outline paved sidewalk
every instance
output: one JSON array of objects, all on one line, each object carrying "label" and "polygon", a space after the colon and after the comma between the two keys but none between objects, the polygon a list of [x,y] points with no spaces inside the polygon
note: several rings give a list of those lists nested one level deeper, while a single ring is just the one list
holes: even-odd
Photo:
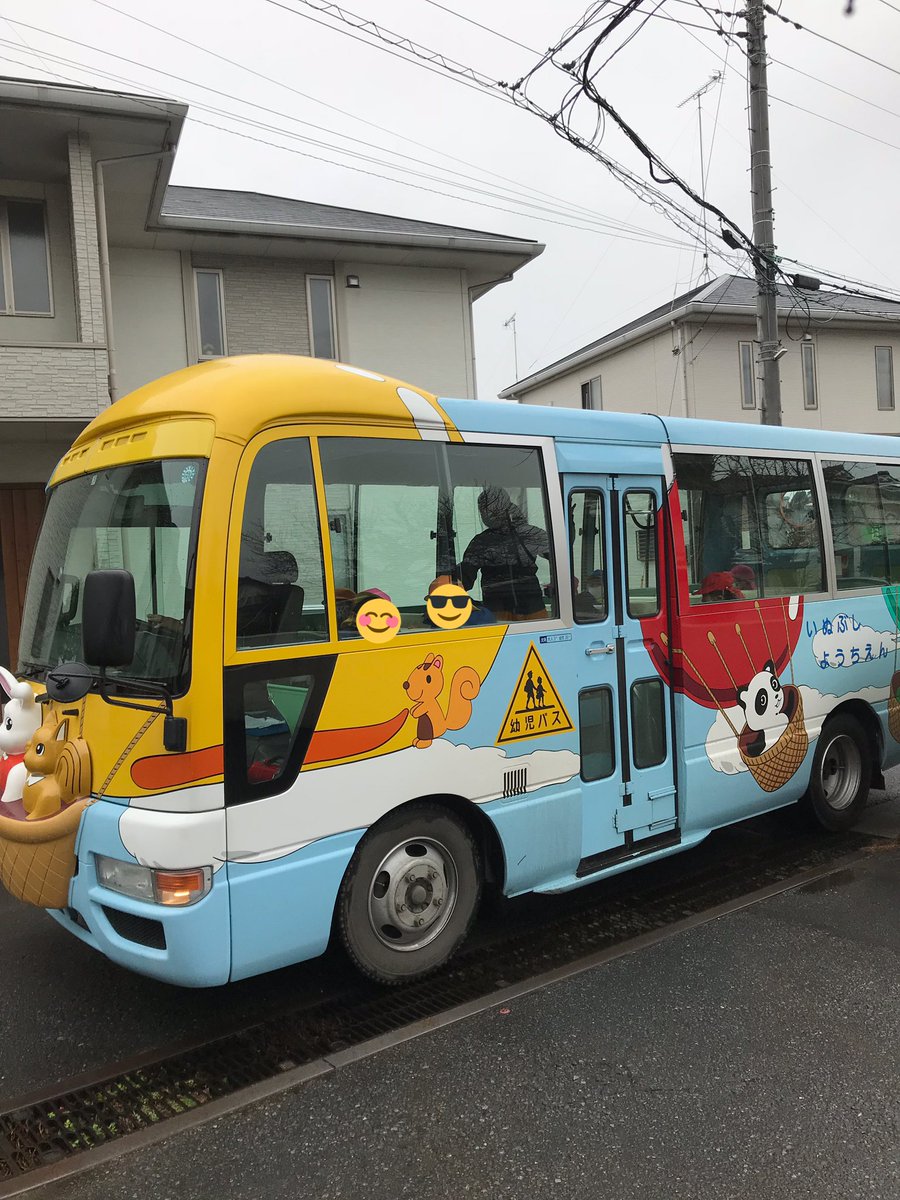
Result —
[{"label": "paved sidewalk", "polygon": [[353,1064],[294,1091],[40,1192],[48,1200],[200,1198],[322,1200],[442,1200],[448,1198],[614,1200],[898,1200],[900,1189],[900,802],[888,800],[866,814],[885,840],[857,867],[681,934],[536,993]]}]

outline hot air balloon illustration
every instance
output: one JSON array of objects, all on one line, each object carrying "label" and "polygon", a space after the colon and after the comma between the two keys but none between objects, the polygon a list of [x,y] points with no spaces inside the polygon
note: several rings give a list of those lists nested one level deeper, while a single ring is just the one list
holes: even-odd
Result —
[{"label": "hot air balloon illustration", "polygon": [[[809,747],[801,695],[794,681],[792,656],[803,627],[803,596],[755,600],[751,608],[742,602],[736,612],[733,601],[693,611],[677,625],[677,645],[670,640],[670,616],[665,610],[641,621],[644,643],[656,669],[668,685],[704,707],[718,710],[733,732],[742,761],[763,790],[770,793],[785,785],[801,767]],[[675,486],[669,493],[669,521],[681,520]],[[779,676],[789,667],[791,683],[782,685]],[[670,577],[669,595],[675,595],[675,579]],[[743,718],[737,721],[732,714],[743,709]]]},{"label": "hot air balloon illustration", "polygon": [[[900,673],[897,662],[898,648],[898,639],[895,638],[893,670],[890,685],[887,707],[888,724],[889,730],[894,740],[900,742],[900,693]],[[882,588],[882,593],[889,611],[896,627],[900,632],[900,586]]]}]

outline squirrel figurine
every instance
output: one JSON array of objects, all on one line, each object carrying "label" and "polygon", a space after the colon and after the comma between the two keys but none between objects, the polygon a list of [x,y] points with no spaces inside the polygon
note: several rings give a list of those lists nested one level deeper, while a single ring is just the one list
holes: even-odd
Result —
[{"label": "squirrel figurine", "polygon": [[29,773],[23,792],[22,801],[28,821],[39,820],[56,815],[73,802],[89,795],[91,784],[91,765],[88,745],[83,739],[67,740],[68,719],[58,720],[52,711],[47,713],[43,723],[33,735],[25,751],[24,764]]},{"label": "squirrel figurine", "polygon": [[467,666],[459,667],[452,677],[448,704],[445,712],[439,698],[444,686],[443,657],[428,653],[422,663],[416,666],[402,686],[413,703],[409,711],[417,721],[417,734],[412,745],[417,748],[428,748],[434,739],[442,737],[447,730],[458,730],[466,724],[471,716],[472,702],[480,692],[480,679],[474,668]]}]

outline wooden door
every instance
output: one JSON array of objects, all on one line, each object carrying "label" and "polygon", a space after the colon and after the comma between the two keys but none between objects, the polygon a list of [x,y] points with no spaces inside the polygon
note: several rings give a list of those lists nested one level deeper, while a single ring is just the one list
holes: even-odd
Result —
[{"label": "wooden door", "polygon": [[44,509],[45,489],[43,484],[0,485],[0,550],[8,635],[8,646],[0,646],[3,661],[14,670],[18,659],[18,643],[29,568]]}]

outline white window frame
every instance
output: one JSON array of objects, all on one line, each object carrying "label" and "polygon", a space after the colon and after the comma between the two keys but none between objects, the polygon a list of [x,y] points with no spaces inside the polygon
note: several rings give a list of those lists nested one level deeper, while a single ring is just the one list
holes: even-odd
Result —
[{"label": "white window frame", "polygon": [[[739,353],[739,373],[741,404],[742,410],[757,410],[754,343],[750,341],[738,341]],[[751,382],[751,388],[749,398],[745,384],[745,366],[744,359],[745,353],[749,355],[749,378]]]},{"label": "white window frame", "polygon": [[[801,363],[801,372],[804,410],[818,410],[818,398],[817,363],[816,347],[814,343],[804,341],[800,343]],[[811,369],[811,377],[812,385],[810,390],[808,385],[807,372],[807,358]]]},{"label": "white window frame", "polygon": [[333,357],[331,361],[339,361],[339,352],[335,297],[335,279],[333,275],[321,274],[306,274],[305,281],[309,344],[311,357],[317,357],[314,336],[312,313],[311,291],[310,286],[311,281],[323,280],[328,282],[330,286],[330,309]]},{"label": "white window frame", "polygon": [[[53,280],[51,267],[49,226],[46,202],[43,198],[31,196],[0,196],[0,265],[2,276],[5,307],[0,307],[0,316],[51,318],[55,316]],[[38,205],[42,210],[49,296],[49,309],[45,311],[38,311],[18,309],[14,306],[14,294],[11,253],[7,211],[7,205],[10,201],[16,203],[24,203]]]},{"label": "white window frame", "polygon": [[[895,397],[895,385],[893,365],[893,346],[874,346],[875,353],[876,375],[876,403],[878,411],[894,411],[896,406]],[[887,404],[882,404],[882,397],[879,393],[877,364],[878,360],[878,354],[879,350],[887,352],[890,390]]]},{"label": "white window frame", "polygon": [[[197,358],[198,362],[211,361],[228,354],[225,302],[224,273],[222,269],[216,268],[192,267],[192,274],[194,313],[194,321],[198,349]],[[199,296],[197,281],[198,274],[210,274],[218,276],[219,310],[222,344],[223,349],[221,355],[205,355],[203,351],[202,332],[200,323]]]}]

